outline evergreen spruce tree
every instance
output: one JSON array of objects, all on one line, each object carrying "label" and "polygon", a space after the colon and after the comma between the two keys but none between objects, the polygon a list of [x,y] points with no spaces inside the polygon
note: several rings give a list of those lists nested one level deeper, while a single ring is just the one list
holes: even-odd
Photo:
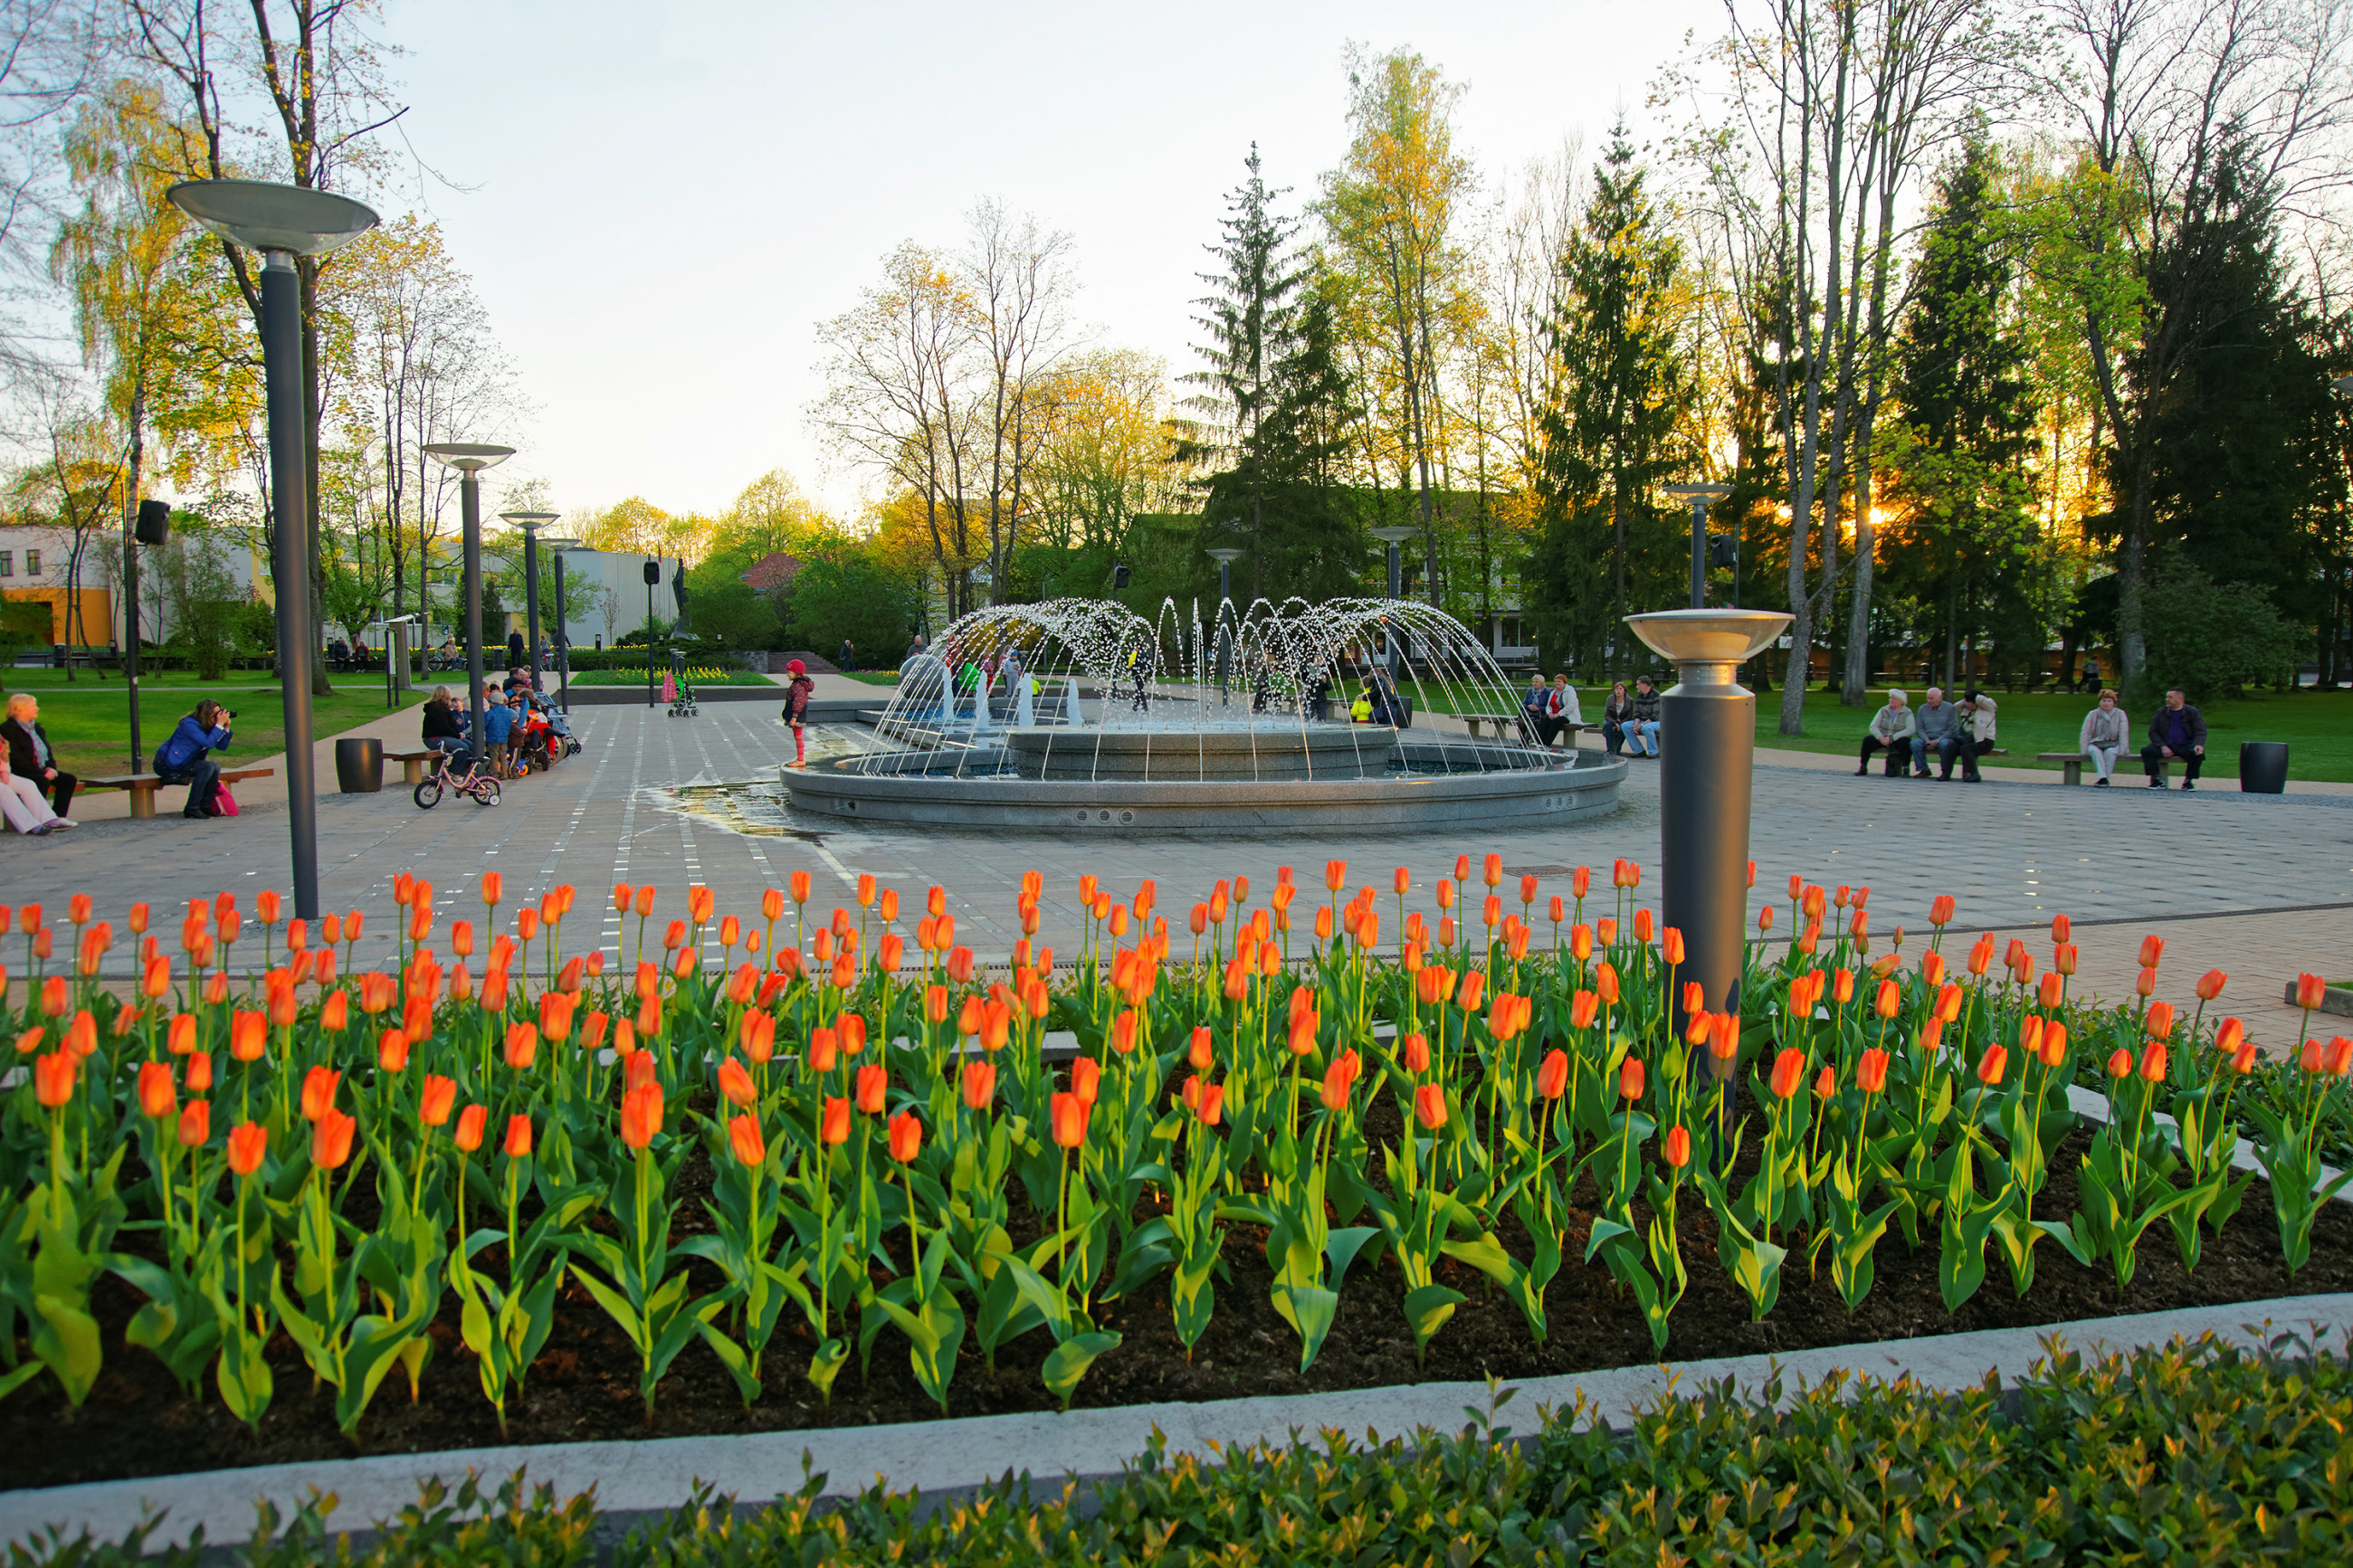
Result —
[{"label": "evergreen spruce tree", "polygon": [[1894,536],[1881,574],[1892,595],[1935,606],[1943,634],[1945,679],[1957,683],[1964,640],[1974,649],[1989,630],[2003,644],[2042,646],[2044,629],[2034,624],[2026,590],[2038,531],[2032,510],[2034,482],[2028,467],[2037,415],[2027,374],[2029,351],[2017,324],[2013,286],[2017,275],[1999,207],[1997,155],[1989,144],[1973,140],[1939,179],[1931,222],[1917,261],[1893,356],[1891,395],[1903,416],[1882,426],[1879,458],[1894,470],[1888,494],[1912,514],[1910,526]]},{"label": "evergreen spruce tree", "polygon": [[1694,394],[1674,331],[1671,298],[1682,264],[1681,247],[1658,224],[1623,124],[1615,127],[1580,226],[1562,258],[1562,301],[1552,327],[1552,348],[1560,360],[1561,405],[1546,415],[1538,484],[1542,535],[1524,576],[1541,658],[1551,668],[1591,668],[1607,648],[1611,674],[1623,669],[1630,647],[1622,619],[1632,609],[1672,600],[1683,556],[1675,550],[1682,509],[1662,509],[1655,493],[1689,457],[1676,436]]},{"label": "evergreen spruce tree", "polygon": [[1337,359],[1335,315],[1292,249],[1299,224],[1273,212],[1280,192],[1265,186],[1255,143],[1245,162],[1249,178],[1230,195],[1219,242],[1207,247],[1222,269],[1200,276],[1215,291],[1199,300],[1205,368],[1182,378],[1200,390],[1185,404],[1199,419],[1194,437],[1180,444],[1178,457],[1209,466],[1199,543],[1206,547],[1232,540],[1249,552],[1237,577],[1237,597],[1329,597],[1352,589],[1363,553],[1339,471],[1349,439],[1349,384]]}]

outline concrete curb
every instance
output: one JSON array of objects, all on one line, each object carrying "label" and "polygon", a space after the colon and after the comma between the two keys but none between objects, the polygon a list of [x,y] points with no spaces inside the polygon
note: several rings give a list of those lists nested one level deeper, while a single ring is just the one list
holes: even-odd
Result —
[{"label": "concrete curb", "polygon": [[[827,1496],[848,1496],[878,1479],[932,1498],[968,1492],[1012,1471],[1047,1482],[1109,1480],[1160,1431],[1171,1456],[1186,1452],[1211,1460],[1234,1445],[1281,1444],[1326,1429],[1394,1436],[1460,1429],[1467,1408],[1486,1409],[1485,1384],[1451,1382],[1308,1395],[1006,1415],[804,1432],[501,1447],[284,1465],[0,1494],[0,1541],[21,1542],[49,1525],[117,1540],[150,1511],[167,1515],[150,1549],[184,1542],[199,1524],[212,1547],[248,1541],[258,1499],[289,1512],[315,1491],[335,1493],[343,1529],[355,1530],[392,1517],[415,1500],[418,1483],[436,1478],[454,1486],[470,1472],[494,1479],[529,1466],[532,1480],[567,1497],[595,1487],[609,1527],[680,1505],[700,1481],[750,1505],[797,1490],[804,1459],[828,1477]],[[1620,1425],[1669,1391],[1729,1379],[1746,1394],[1777,1385],[1783,1398],[1841,1372],[1907,1378],[1929,1391],[1952,1392],[1979,1385],[1990,1373],[2010,1383],[2029,1373],[2056,1342],[2082,1353],[2125,1352],[2211,1333],[2226,1344],[2252,1348],[2289,1331],[2321,1339],[2353,1332],[2353,1294],[2339,1293],[1808,1351],[1783,1356],[1748,1356],[1521,1380],[1507,1425],[1525,1431],[1540,1408],[1570,1409],[1582,1396],[1593,1419]]]}]

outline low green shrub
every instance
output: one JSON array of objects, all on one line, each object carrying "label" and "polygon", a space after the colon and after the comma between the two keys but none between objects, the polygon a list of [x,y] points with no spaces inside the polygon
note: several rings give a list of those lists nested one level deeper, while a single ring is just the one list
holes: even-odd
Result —
[{"label": "low green shrub", "polygon": [[[2246,1352],[2211,1340],[2090,1360],[2063,1352],[2007,1389],[1997,1380],[1949,1397],[1908,1383],[1844,1375],[1799,1392],[1771,1384],[1746,1397],[1726,1384],[1660,1398],[1622,1432],[1597,1425],[1591,1406],[1545,1413],[1531,1437],[1510,1441],[1503,1391],[1457,1435],[1361,1444],[1335,1430],[1286,1447],[1236,1448],[1216,1465],[1155,1447],[1097,1493],[1091,1511],[1067,1486],[1039,1500],[1011,1477],[944,1509],[880,1485],[846,1500],[824,1500],[825,1476],[807,1475],[797,1496],[739,1516],[709,1493],[630,1536],[605,1559],[619,1568],[710,1568],[771,1563],[1256,1564],[1894,1564],[2344,1563],[2353,1556],[2353,1374],[2337,1356],[2287,1335]],[[596,1562],[592,1500],[529,1489],[520,1473],[497,1488],[433,1489],[364,1545],[332,1536],[325,1500],[286,1520],[265,1511],[263,1535],[236,1560],[261,1568],[333,1561],[377,1567],[489,1562],[554,1565]],[[141,1560],[151,1528],[115,1544],[52,1537],[10,1548],[11,1568],[125,1568]],[[195,1548],[143,1560],[194,1568]]]}]

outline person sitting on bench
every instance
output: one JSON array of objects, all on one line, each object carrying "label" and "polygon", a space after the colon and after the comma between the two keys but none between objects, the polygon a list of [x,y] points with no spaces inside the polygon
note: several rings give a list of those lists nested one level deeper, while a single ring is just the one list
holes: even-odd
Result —
[{"label": "person sitting on bench", "polygon": [[1997,748],[1997,705],[1994,700],[1972,687],[1968,689],[1957,711],[1963,727],[1961,758],[1964,782],[1982,782],[1978,768],[1978,760]]},{"label": "person sitting on bench", "polygon": [[2199,710],[2186,703],[2186,694],[2179,687],[2168,689],[2164,705],[2158,710],[2148,729],[2148,742],[2141,752],[2149,787],[2164,789],[2166,760],[2179,757],[2186,765],[2182,790],[2193,790],[2202,764],[2207,736],[2206,725]]},{"label": "person sitting on bench", "polygon": [[59,769],[44,729],[38,721],[38,700],[29,693],[15,693],[7,699],[5,721],[0,721],[0,738],[5,738],[7,764],[16,776],[31,783],[39,794],[48,798],[48,810],[59,817],[66,817],[79,781],[76,775]]},{"label": "person sitting on bench", "polygon": [[219,766],[208,759],[209,751],[227,748],[233,737],[234,714],[208,698],[199,702],[191,715],[183,718],[153,758],[153,770],[165,784],[184,784],[189,786],[183,816],[193,819],[220,815],[212,798],[218,786]]},{"label": "person sitting on bench", "polygon": [[2100,690],[2095,708],[2085,716],[2079,733],[2079,748],[2094,764],[2096,774],[2094,787],[2109,787],[2116,763],[2128,741],[2129,717],[2118,704],[2118,693],[2110,688]]},{"label": "person sitting on bench", "polygon": [[1950,782],[1955,763],[1961,755],[1965,743],[1958,710],[1945,701],[1943,689],[1930,686],[1915,716],[1915,731],[1912,743],[1915,778],[1930,778],[1928,761],[1932,754],[1941,763],[1941,781]]},{"label": "person sitting on bench", "polygon": [[459,723],[453,692],[445,686],[438,688],[422,708],[421,738],[427,748],[443,752],[453,758],[465,758],[470,751],[466,734]]},{"label": "person sitting on bench", "polygon": [[1893,688],[1887,693],[1887,703],[1873,715],[1860,750],[1857,777],[1867,773],[1873,751],[1887,751],[1884,777],[1900,777],[1905,773],[1916,725],[1905,691]]}]

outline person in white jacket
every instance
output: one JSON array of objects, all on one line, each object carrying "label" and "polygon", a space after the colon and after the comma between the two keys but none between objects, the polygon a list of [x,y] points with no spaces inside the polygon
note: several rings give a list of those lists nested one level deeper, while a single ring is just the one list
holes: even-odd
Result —
[{"label": "person in white jacket", "polygon": [[2085,716],[2079,735],[2079,747],[2093,763],[2096,773],[2094,787],[2110,787],[2115,763],[2130,740],[2130,723],[2127,713],[2119,706],[2117,692],[2112,689],[2101,689],[2095,708]]},{"label": "person in white jacket", "polygon": [[43,836],[77,826],[70,820],[57,815],[31,780],[11,771],[4,750],[0,752],[0,816],[19,833],[27,836]]},{"label": "person in white jacket", "polygon": [[1866,774],[1873,752],[1884,749],[1889,754],[1884,776],[1902,777],[1908,772],[1912,751],[1911,741],[1916,731],[1916,719],[1909,707],[1906,693],[1901,689],[1889,689],[1887,703],[1873,716],[1865,740],[1862,742],[1857,776]]}]

